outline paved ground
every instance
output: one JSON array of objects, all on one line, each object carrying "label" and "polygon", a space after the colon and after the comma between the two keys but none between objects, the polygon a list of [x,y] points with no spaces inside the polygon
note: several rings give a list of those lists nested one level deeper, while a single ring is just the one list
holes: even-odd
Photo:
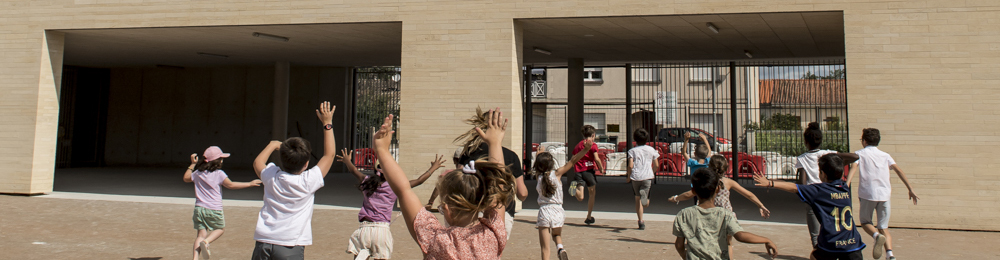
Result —
[{"label": "paved ground", "polygon": [[[5,209],[0,214],[0,259],[189,259],[191,244],[195,235],[190,219],[193,199],[183,198],[112,195],[57,192],[51,195],[33,197],[0,195],[0,203]],[[608,217],[592,226],[581,225],[582,218],[570,218],[564,232],[566,245],[573,259],[677,259],[673,247],[674,238],[670,233],[671,221],[649,221],[647,231],[635,230],[633,220],[612,220]],[[1000,252],[986,244],[1000,239],[1000,233],[899,229],[894,232],[897,255],[902,259],[1000,259]],[[350,259],[345,252],[347,239],[356,227],[356,210],[320,205],[315,211],[313,221],[314,244],[306,249],[306,259]],[[249,259],[254,242],[252,236],[260,201],[225,200],[226,234],[212,246],[213,259]],[[778,259],[806,259],[809,249],[805,227],[800,225],[744,224],[745,230],[775,239],[781,254]],[[538,236],[533,227],[535,217],[522,214],[516,220],[513,234],[504,255],[504,259],[538,259]],[[393,259],[421,259],[421,254],[400,220],[392,223],[392,231],[396,239]],[[736,259],[765,259],[762,246],[737,244]],[[863,242],[870,243],[872,239],[866,238]]]}]

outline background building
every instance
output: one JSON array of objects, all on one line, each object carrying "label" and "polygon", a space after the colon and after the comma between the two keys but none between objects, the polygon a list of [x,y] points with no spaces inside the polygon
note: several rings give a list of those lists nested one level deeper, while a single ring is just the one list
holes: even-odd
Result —
[{"label": "background building", "polygon": [[[845,81],[850,140],[859,140],[861,128],[874,127],[883,130],[882,149],[892,154],[906,170],[923,200],[915,206],[905,201],[906,192],[895,179],[893,224],[906,227],[1000,230],[1000,223],[992,221],[1000,212],[998,181],[1000,176],[992,167],[1000,162],[990,151],[999,144],[997,119],[1000,71],[1000,1],[946,0],[855,0],[581,1],[281,1],[46,0],[0,2],[0,164],[0,193],[33,194],[51,192],[58,151],[72,149],[68,166],[93,164],[176,165],[210,142],[221,143],[242,154],[254,154],[270,140],[299,135],[314,138],[318,125],[309,113],[323,99],[338,104],[338,147],[352,143],[352,118],[357,118],[355,67],[400,66],[401,79],[398,90],[400,114],[398,158],[406,172],[417,174],[434,154],[451,154],[453,138],[468,128],[460,122],[478,106],[502,108],[513,122],[506,143],[512,147],[523,145],[524,109],[523,67],[566,67],[566,129],[578,128],[586,122],[585,102],[595,87],[585,83],[586,67],[620,67],[627,64],[732,63],[745,67],[757,62],[794,62],[841,59],[850,75]],[[789,109],[814,101],[763,100],[758,103]],[[860,148],[858,141],[850,141],[851,150]],[[72,124],[59,120],[67,112]],[[417,190],[429,194],[429,185]]]}]

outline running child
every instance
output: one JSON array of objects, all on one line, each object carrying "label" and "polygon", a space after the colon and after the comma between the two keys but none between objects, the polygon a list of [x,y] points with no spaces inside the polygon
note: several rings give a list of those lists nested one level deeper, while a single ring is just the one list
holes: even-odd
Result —
[{"label": "running child", "polygon": [[689,173],[693,173],[699,169],[708,167],[712,154],[712,150],[709,142],[704,134],[699,134],[699,137],[703,143],[697,145],[694,152],[694,158],[691,158],[688,152],[688,145],[691,134],[688,132],[684,132],[684,142],[681,151]]},{"label": "running child", "polygon": [[584,143],[584,150],[573,156],[569,162],[559,168],[555,168],[555,161],[552,155],[546,151],[537,155],[532,171],[538,181],[535,189],[539,194],[537,200],[539,207],[536,224],[539,234],[542,260],[550,260],[550,249],[549,238],[556,242],[557,253],[560,260],[568,260],[568,255],[563,246],[561,233],[565,220],[565,213],[562,206],[563,200],[561,177],[572,169],[577,161],[583,158],[592,147],[590,141]]},{"label": "running child", "polygon": [[[817,122],[810,122],[803,134],[803,140],[809,151],[802,154],[797,157],[795,166],[800,180],[802,180],[802,184],[809,185],[822,183],[826,182],[820,176],[820,169],[817,163],[819,157],[828,154],[837,154],[846,163],[851,163],[857,160],[857,155],[850,153],[839,153],[833,150],[824,150],[819,148],[823,142],[823,135]],[[820,230],[820,223],[811,207],[806,213],[807,227],[809,230],[811,241],[814,247],[818,242],[818,238]]]},{"label": "running child", "polygon": [[633,191],[635,198],[635,206],[638,219],[638,230],[645,230],[645,225],[643,215],[644,208],[649,206],[649,194],[654,174],[660,166],[658,160],[659,152],[646,144],[649,138],[649,134],[645,129],[639,128],[633,134],[633,138],[638,145],[627,152],[628,157],[627,164],[627,177],[626,181],[632,183]]},{"label": "running child", "polygon": [[742,243],[764,244],[768,253],[773,259],[777,254],[776,246],[770,239],[743,231],[742,227],[738,224],[735,216],[731,211],[715,206],[715,197],[721,187],[719,175],[707,169],[703,168],[695,171],[692,175],[692,192],[702,199],[698,205],[685,208],[678,213],[673,224],[673,234],[677,237],[674,245],[681,258],[689,260],[708,259],[714,260],[731,259],[727,237],[731,236]]},{"label": "running child", "polygon": [[506,169],[501,143],[507,124],[500,112],[490,111],[488,129],[477,128],[477,132],[489,147],[489,161],[474,161],[460,169],[448,172],[439,179],[438,187],[441,203],[439,209],[446,223],[440,223],[436,217],[424,208],[420,200],[410,187],[405,174],[389,152],[389,147],[392,140],[392,115],[387,116],[383,124],[373,137],[373,146],[376,150],[376,156],[382,163],[383,173],[393,192],[397,194],[403,218],[411,235],[420,247],[425,259],[499,259],[507,242],[507,237],[504,220],[504,212],[513,195],[514,178]]},{"label": "running child", "polygon": [[[743,187],[739,183],[725,176],[729,168],[728,160],[723,155],[713,155],[710,159],[708,169],[719,176],[720,182],[720,188],[716,194],[715,199],[715,206],[724,208],[732,212],[733,208],[730,200],[731,190],[734,190],[758,206],[761,216],[765,219],[769,217],[770,212],[754,194]],[[695,197],[694,192],[689,191],[669,198],[668,201],[677,203]],[[729,246],[729,251],[731,255],[733,254],[732,235],[727,238]],[[736,214],[733,213],[735,219]]]},{"label": "running child", "polygon": [[[768,180],[763,174],[755,174],[754,179],[757,186],[772,188],[796,194],[799,198],[813,209],[820,221],[820,229],[818,241],[811,254],[811,259],[824,260],[863,260],[862,250],[866,245],[862,242],[861,237],[855,228],[852,207],[851,190],[842,179],[844,166],[844,161],[838,155],[830,153],[819,157],[817,163],[820,170],[820,176],[824,183],[809,185],[796,184],[789,182]],[[882,246],[885,240],[877,240],[875,246],[877,248]]]},{"label": "running child", "polygon": [[249,182],[232,182],[225,172],[221,170],[224,158],[228,158],[231,154],[225,153],[217,146],[211,146],[203,152],[204,160],[199,160],[197,154],[190,154],[191,164],[184,173],[183,181],[189,183],[195,183],[196,201],[193,216],[194,228],[197,232],[193,253],[193,259],[210,259],[209,245],[223,235],[225,223],[220,185],[228,189],[242,189],[261,185],[261,180],[257,179]]},{"label": "running child", "polygon": [[[592,146],[584,157],[576,163],[574,169],[576,173],[574,180],[570,184],[569,190],[570,196],[574,196],[579,201],[584,200],[583,186],[585,183],[589,195],[587,216],[584,222],[588,225],[595,223],[596,221],[592,214],[595,202],[596,194],[596,171],[603,171],[604,168],[603,163],[598,155],[598,148],[596,144],[592,144]],[[577,144],[573,150],[574,156],[584,150],[584,143],[587,142],[593,143],[596,136],[596,129],[590,125],[585,125],[581,130],[584,139]]]},{"label": "running child", "polygon": [[[289,138],[283,142],[271,141],[254,160],[254,170],[264,183],[263,205],[258,216],[254,235],[255,245],[251,260],[281,259],[304,259],[304,247],[312,244],[312,231],[311,227],[315,192],[326,184],[324,179],[336,157],[335,143],[332,120],[333,113],[336,107],[324,101],[315,112],[323,125],[324,153],[315,166],[308,169],[311,151],[308,140],[298,137]],[[273,163],[265,164],[272,153],[278,150],[282,166],[278,166]]]},{"label": "running child", "polygon": [[[891,236],[888,227],[891,209],[890,202],[891,189],[890,180],[890,170],[894,171],[902,181],[908,190],[909,199],[916,205],[919,198],[915,194],[904,172],[889,154],[878,149],[880,138],[880,130],[873,128],[863,129],[861,142],[864,148],[855,152],[859,159],[848,178],[848,184],[854,176],[854,172],[859,171],[859,186],[860,218],[863,229],[877,241],[885,240],[884,252],[889,260],[895,260],[892,248]],[[883,254],[882,248],[877,245],[873,250],[873,258],[880,259]],[[873,213],[877,216],[877,222],[872,221]]]},{"label": "running child", "polygon": [[[390,259],[393,248],[393,238],[389,229],[392,219],[392,211],[397,198],[385,180],[380,166],[376,166],[375,174],[367,175],[358,170],[353,163],[352,156],[353,151],[343,148],[337,158],[340,162],[344,163],[346,167],[359,181],[359,189],[364,196],[361,208],[358,215],[359,228],[351,235],[347,252],[353,254],[356,260],[373,259]],[[442,156],[437,155],[428,170],[416,179],[410,181],[410,188],[418,186],[427,180],[433,172],[442,167],[444,161]]]}]

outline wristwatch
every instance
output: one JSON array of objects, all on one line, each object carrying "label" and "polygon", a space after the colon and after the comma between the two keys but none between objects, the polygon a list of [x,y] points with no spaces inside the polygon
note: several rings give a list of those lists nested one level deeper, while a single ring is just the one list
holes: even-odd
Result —
[{"label": "wristwatch", "polygon": [[333,126],[332,124],[327,124],[323,126],[324,130],[332,130]]}]

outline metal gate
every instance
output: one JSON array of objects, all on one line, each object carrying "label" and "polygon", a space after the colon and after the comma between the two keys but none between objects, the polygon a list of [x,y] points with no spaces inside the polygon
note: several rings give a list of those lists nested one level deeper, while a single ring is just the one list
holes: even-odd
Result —
[{"label": "metal gate", "polygon": [[[650,144],[661,152],[658,181],[687,182],[688,171],[681,151],[685,133],[692,134],[687,152],[693,156],[693,150],[700,141],[698,134],[705,134],[713,151],[727,157],[731,162],[730,177],[750,183],[753,173],[762,173],[770,178],[795,180],[794,157],[806,151],[801,132],[809,122],[818,122],[824,133],[824,142],[822,148],[846,152],[848,148],[846,82],[843,59],[804,61],[661,63],[629,64],[623,67],[588,68],[601,73],[601,88],[587,88],[602,91],[611,88],[626,94],[622,100],[588,96],[584,106],[586,124],[597,124],[598,140],[603,143],[601,154],[609,167],[604,175],[623,175],[625,171],[625,151],[633,146],[632,132],[641,127],[650,132]],[[565,91],[565,87],[546,85],[545,78],[549,73],[534,71],[526,84],[532,84],[531,112],[535,118],[541,116],[546,123],[543,137],[532,136],[531,140],[545,150],[564,142],[566,134],[579,134],[565,129],[565,101],[551,98],[560,93],[540,93],[548,90]],[[617,82],[602,79],[626,79]],[[737,174],[731,174],[734,165]],[[584,73],[592,78],[594,73]],[[531,128],[539,128],[535,122]]]},{"label": "metal gate", "polygon": [[[351,146],[354,150],[354,163],[358,168],[369,170],[374,169],[375,157],[371,143],[374,132],[381,125],[388,114],[394,114],[394,120],[393,128],[398,133],[400,105],[400,87],[401,75],[399,67],[367,67],[354,69],[354,82],[353,87],[354,97],[352,105],[354,109],[352,141]],[[390,149],[395,158],[398,154],[398,138],[394,138]]]}]

